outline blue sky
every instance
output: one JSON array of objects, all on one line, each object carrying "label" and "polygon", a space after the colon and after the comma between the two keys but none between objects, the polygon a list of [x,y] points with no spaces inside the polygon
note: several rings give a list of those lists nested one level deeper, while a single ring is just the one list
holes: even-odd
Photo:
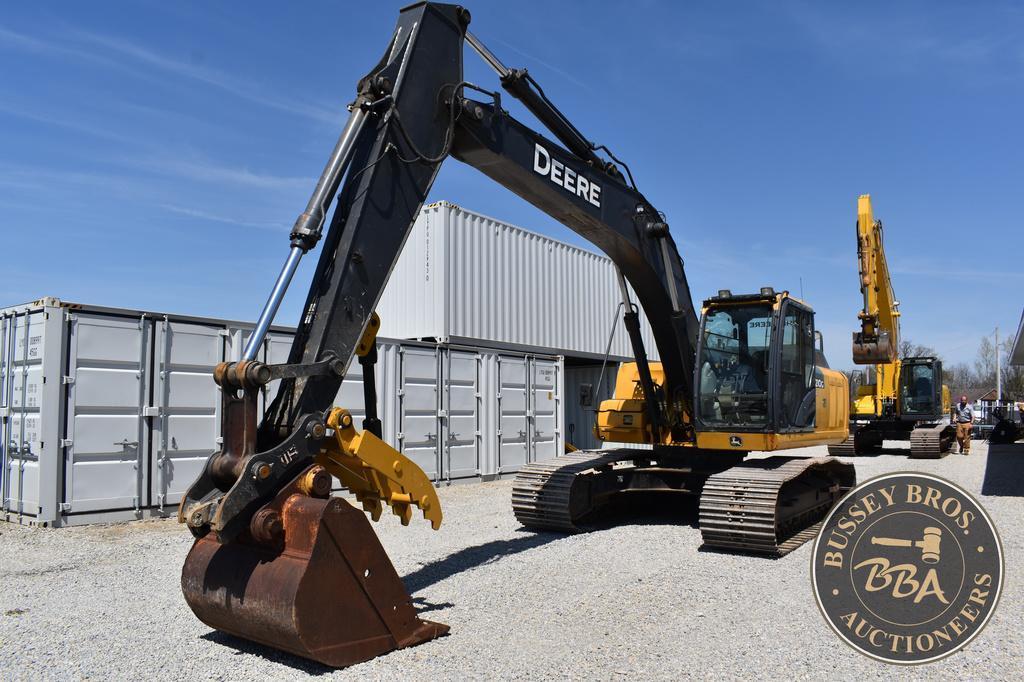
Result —
[{"label": "blue sky", "polygon": [[[1005,337],[1017,329],[1024,275],[1019,265],[1024,236],[1019,204],[1024,183],[1024,7],[1014,3],[570,2],[474,2],[472,30],[510,66],[527,67],[580,129],[630,163],[640,188],[667,217],[682,252],[697,302],[721,288],[743,291],[769,285],[802,293],[814,306],[833,366],[850,366],[849,341],[859,307],[853,228],[857,194],[869,192],[886,227],[887,247],[902,311],[904,336],[935,347],[950,361],[973,360],[979,338],[998,326]],[[139,3],[14,3],[0,13],[0,272],[0,306],[52,295],[73,301],[244,319],[255,318],[286,252],[288,230],[305,203],[339,132],[357,80],[381,57],[401,3],[309,3],[231,2]],[[579,244],[583,240],[472,170],[452,160],[443,168],[431,195]],[[294,323],[314,258],[309,258],[278,320]],[[467,53],[467,78],[497,88],[493,74]],[[529,120],[517,102],[505,99],[513,114]]]}]

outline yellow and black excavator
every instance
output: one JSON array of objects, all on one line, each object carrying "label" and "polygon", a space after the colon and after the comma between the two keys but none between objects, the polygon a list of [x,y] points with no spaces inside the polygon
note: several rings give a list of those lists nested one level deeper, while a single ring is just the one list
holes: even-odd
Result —
[{"label": "yellow and black excavator", "polygon": [[[381,61],[358,83],[351,113],[308,205],[291,230],[289,255],[238,362],[222,363],[213,374],[222,391],[222,444],[183,497],[178,516],[196,538],[182,569],[182,590],[195,615],[215,628],[333,666],[345,666],[441,636],[448,626],[422,620],[363,512],[377,519],[387,506],[407,524],[417,508],[437,529],[443,516],[431,481],[412,462],[381,440],[374,375],[377,302],[442,163],[450,156],[477,169],[586,238],[607,253],[619,270],[625,320],[636,361],[620,371],[615,397],[601,406],[599,435],[608,439],[649,443],[653,449],[578,452],[527,468],[515,482],[514,511],[526,526],[575,530],[608,500],[638,490],[700,494],[704,544],[780,555],[807,539],[809,530],[855,483],[853,466],[832,458],[803,459],[779,457],[742,461],[751,450],[778,450],[846,440],[849,405],[846,378],[825,364],[811,308],[787,293],[767,288],[748,296],[723,291],[705,303],[699,324],[681,259],[664,218],[639,191],[627,166],[577,131],[525,70],[508,69],[468,29],[470,13],[457,5],[421,2],[403,8]],[[323,243],[287,364],[266,365],[255,358],[301,258],[322,239]],[[541,135],[516,120],[502,107],[502,94],[464,81],[462,58],[466,43],[499,75],[503,90],[519,100],[559,142]],[[334,400],[353,358],[363,366],[366,417],[360,430]],[[648,363],[637,314],[642,306],[651,323],[661,362]],[[260,419],[257,409],[260,389],[278,379],[280,388]],[[354,495],[362,510],[331,494],[333,477]],[[323,235],[327,212],[337,200],[329,228]]]},{"label": "yellow and black excavator", "polygon": [[874,218],[870,195],[861,195],[858,200],[857,219],[857,247],[860,288],[863,298],[863,308],[858,315],[861,327],[853,336],[853,361],[859,365],[873,365],[873,381],[859,386],[851,407],[850,435],[845,442],[829,446],[830,454],[845,456],[857,455],[880,450],[884,440],[910,440],[910,457],[939,458],[949,453],[955,433],[948,420],[951,409],[950,391],[942,382],[942,361],[935,357],[897,357],[900,343],[899,304],[894,293],[884,247],[882,222]]}]

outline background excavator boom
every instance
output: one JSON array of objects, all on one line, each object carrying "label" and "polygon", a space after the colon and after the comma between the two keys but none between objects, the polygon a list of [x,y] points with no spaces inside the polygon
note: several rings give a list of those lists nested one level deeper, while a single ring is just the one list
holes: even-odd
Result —
[{"label": "background excavator boom", "polygon": [[853,356],[855,364],[877,364],[894,362],[897,357],[900,337],[898,303],[894,294],[883,244],[883,229],[881,221],[874,218],[870,195],[865,194],[858,197],[857,236],[857,247],[860,288],[863,299],[863,308],[858,315],[862,328],[853,334]]}]

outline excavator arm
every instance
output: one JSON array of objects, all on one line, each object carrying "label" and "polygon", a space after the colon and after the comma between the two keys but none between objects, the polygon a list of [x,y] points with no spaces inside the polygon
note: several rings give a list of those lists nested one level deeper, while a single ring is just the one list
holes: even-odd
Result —
[{"label": "excavator arm", "polygon": [[[689,416],[698,323],[681,259],[662,214],[608,161],[603,160],[546,97],[537,96],[522,72],[499,67],[503,82],[579,153],[571,152],[509,116],[496,92],[486,102],[463,97],[462,53],[469,16],[463,8],[422,2],[403,11],[384,60],[361,81],[350,117],[306,211],[296,221],[287,262],[240,362],[224,365],[216,375],[224,396],[223,450],[211,456],[205,472],[186,494],[181,517],[199,535],[211,530],[228,543],[246,529],[255,512],[317,457],[326,434],[325,418],[440,165],[449,155],[474,167],[594,243],[610,257],[648,315],[663,366],[664,386],[654,386],[649,369],[640,372],[654,425],[683,431]],[[337,201],[287,365],[265,366],[254,357],[300,257],[318,242],[328,201],[337,192]],[[276,396],[256,430],[255,399],[259,387],[274,379],[283,379]],[[629,301],[627,323],[639,364],[646,365],[636,305]],[[474,37],[471,42],[495,65],[497,59]]]},{"label": "excavator arm", "polygon": [[[380,440],[372,389],[366,392],[368,416],[363,434],[356,431],[349,413],[332,406],[353,357],[360,357],[366,381],[372,381],[377,302],[442,163],[450,156],[474,167],[583,236],[607,253],[619,270],[629,332],[655,441],[662,430],[692,439],[689,421],[698,322],[682,262],[664,218],[624,175],[615,159],[605,159],[551,102],[526,71],[508,69],[468,31],[469,12],[455,5],[419,3],[404,8],[381,61],[359,82],[350,115],[309,202],[291,230],[289,254],[239,362],[222,363],[213,376],[222,390],[222,444],[184,496],[178,514],[197,539],[183,569],[182,588],[194,613],[211,626],[333,665],[344,665],[441,635],[447,627],[418,619],[395,572],[360,511],[330,494],[330,472],[337,476],[376,519],[384,502],[407,523],[417,506],[436,528],[441,522],[440,506],[422,472]],[[266,334],[302,257],[322,241],[321,252],[287,363],[269,366],[258,358]],[[467,41],[497,73],[506,92],[518,98],[559,139],[556,143],[510,117],[500,97],[463,80],[462,56]],[[661,358],[660,385],[655,384],[640,337],[638,304],[647,312]],[[257,409],[261,388],[280,379],[278,392],[260,420]],[[348,612],[344,628],[324,620]],[[325,234],[326,216],[336,197],[336,207]],[[627,281],[638,299],[631,302]]]},{"label": "excavator arm", "polygon": [[858,266],[863,307],[858,316],[862,328],[853,334],[853,359],[856,364],[893,364],[897,358],[899,343],[899,302],[895,299],[883,244],[883,230],[881,221],[874,219],[870,195],[864,194],[858,198],[857,237]]}]

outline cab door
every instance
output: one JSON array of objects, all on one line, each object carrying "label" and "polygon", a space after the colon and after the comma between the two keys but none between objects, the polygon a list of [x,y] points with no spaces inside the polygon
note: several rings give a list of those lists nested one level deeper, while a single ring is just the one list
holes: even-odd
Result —
[{"label": "cab door", "polygon": [[777,433],[814,431],[816,410],[814,327],[813,311],[792,299],[786,299],[782,304],[773,336],[774,351],[772,355],[772,395]]}]

